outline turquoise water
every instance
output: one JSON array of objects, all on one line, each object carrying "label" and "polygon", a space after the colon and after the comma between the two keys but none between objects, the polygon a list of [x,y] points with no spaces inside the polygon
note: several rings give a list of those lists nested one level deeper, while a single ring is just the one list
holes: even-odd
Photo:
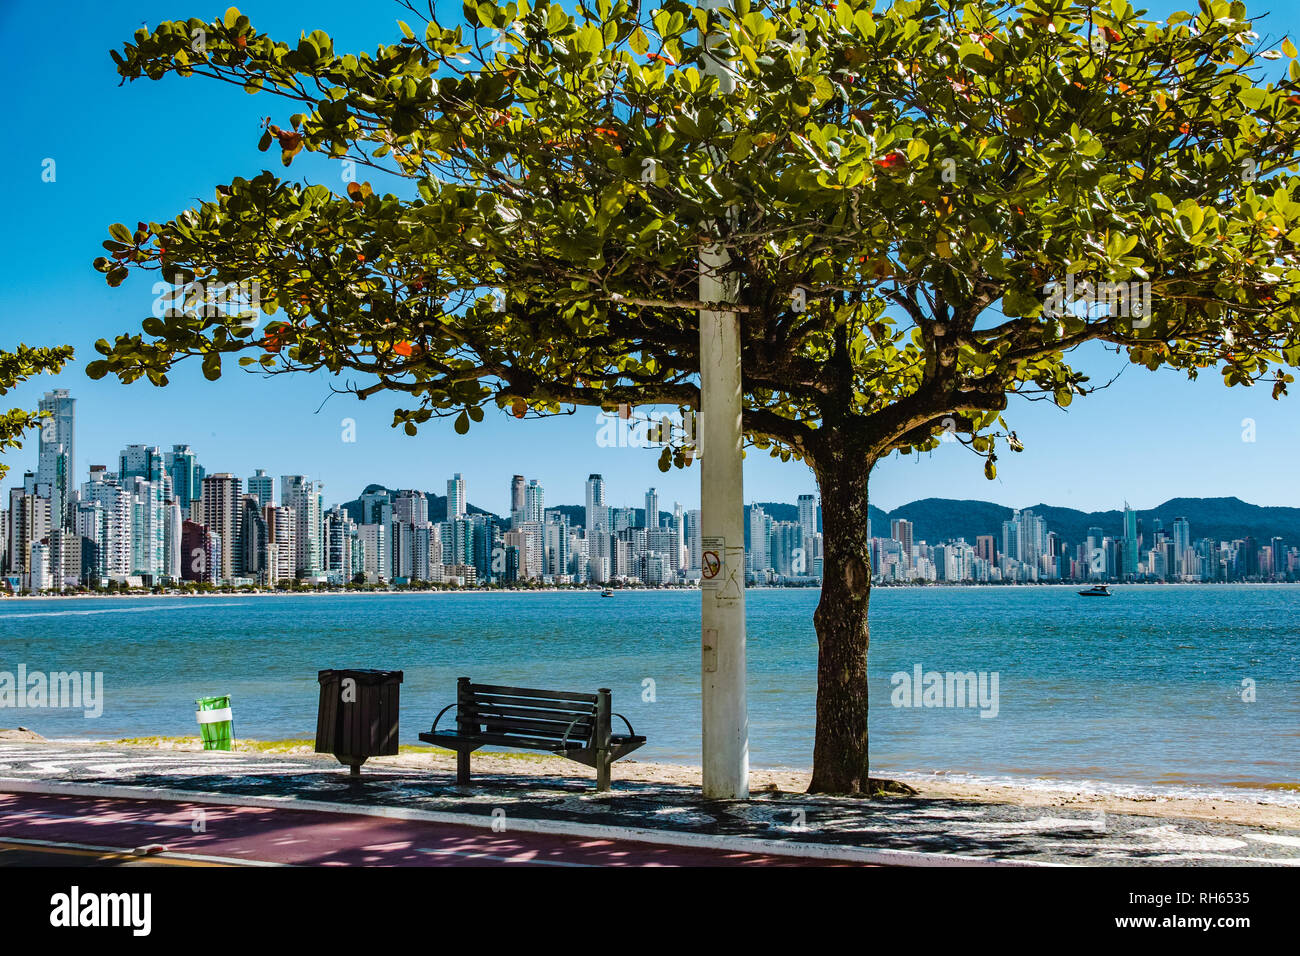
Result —
[{"label": "turquoise water", "polygon": [[[1109,599],[1082,599],[1065,587],[877,589],[872,594],[870,670],[873,771],[1110,782],[1118,785],[1269,788],[1283,799],[1300,788],[1300,586],[1125,586]],[[401,738],[412,744],[453,695],[457,676],[505,684],[588,690],[610,686],[615,705],[650,741],[638,758],[697,764],[699,760],[699,594],[695,592],[619,592],[612,600],[587,592],[28,600],[0,604],[0,671],[103,671],[105,710],[97,720],[69,710],[0,709],[0,726],[24,725],[47,736],[106,737],[196,734],[193,700],[202,695],[231,694],[237,735],[261,739],[302,738],[314,734],[318,669],[360,666],[403,670]],[[751,755],[754,766],[806,768],[811,764],[815,690],[814,590],[759,590],[748,592]],[[984,719],[976,707],[893,707],[891,675],[919,664],[926,670],[998,673],[998,716]],[[1255,701],[1243,701],[1243,680],[1254,681]]]}]

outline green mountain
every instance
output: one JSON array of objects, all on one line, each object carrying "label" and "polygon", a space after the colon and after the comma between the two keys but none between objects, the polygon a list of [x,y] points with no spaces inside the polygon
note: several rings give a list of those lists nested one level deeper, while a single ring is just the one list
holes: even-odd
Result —
[{"label": "green mountain", "polygon": [[[1149,542],[1157,519],[1167,531],[1178,516],[1188,519],[1192,540],[1208,537],[1217,541],[1253,536],[1260,544],[1277,535],[1290,545],[1300,544],[1300,508],[1256,506],[1234,497],[1217,498],[1173,498],[1154,508],[1137,510],[1140,531]],[[890,519],[903,518],[914,522],[913,538],[933,543],[949,538],[963,537],[972,544],[978,534],[994,534],[1000,540],[1002,522],[1011,518],[1013,509],[981,501],[929,498],[909,503],[887,513],[872,507],[873,535],[888,536]],[[1088,512],[1040,503],[1027,508],[1045,519],[1047,528],[1068,542],[1079,543],[1087,538],[1089,528],[1099,527],[1106,536],[1121,537],[1123,532],[1123,510]]]},{"label": "green mountain", "polygon": [[[1139,530],[1149,543],[1156,519],[1168,530],[1179,516],[1189,521],[1192,541],[1205,536],[1218,541],[1253,536],[1260,544],[1277,535],[1289,546],[1300,544],[1300,508],[1252,505],[1235,497],[1213,498],[1173,498],[1153,509],[1138,510]],[[874,506],[869,509],[873,535],[888,538],[892,519],[905,519],[913,522],[913,539],[933,543],[960,536],[972,544],[978,535],[994,534],[1000,548],[1001,524],[1012,517],[1013,509],[985,501],[931,498],[914,501],[888,512]],[[1085,541],[1089,528],[1099,527],[1106,536],[1121,537],[1123,530],[1122,510],[1087,512],[1039,503],[1028,508],[1044,518],[1048,528],[1070,544]],[[797,505],[784,502],[758,502],[766,514],[779,521],[798,521]],[[446,521],[446,497],[425,491],[429,504],[429,521]],[[572,525],[581,526],[585,520],[585,506],[561,504],[547,508],[565,514]],[[362,514],[359,498],[341,505],[357,521]],[[393,491],[380,484],[370,484],[362,492]],[[468,512],[478,514],[493,514],[469,503]],[[750,506],[744,506],[747,531]],[[643,511],[637,508],[637,520],[642,521]]]},{"label": "green mountain", "polygon": [[[429,521],[435,523],[445,521],[447,517],[447,499],[445,495],[440,495],[430,492],[423,492],[428,500]],[[362,504],[359,495],[358,498],[343,503],[340,507],[356,522],[361,524],[362,510]],[[363,490],[362,495],[380,492],[395,494],[398,489],[390,489],[380,484],[369,484]],[[471,504],[467,502],[467,512],[473,514],[482,514],[491,515],[492,513]]]}]

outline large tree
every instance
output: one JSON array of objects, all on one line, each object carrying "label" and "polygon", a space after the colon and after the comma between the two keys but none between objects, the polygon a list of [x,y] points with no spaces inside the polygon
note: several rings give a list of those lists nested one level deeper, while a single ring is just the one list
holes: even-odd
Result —
[{"label": "large tree", "polygon": [[[217,187],[215,198],[166,222],[114,227],[98,267],[115,286],[135,268],[202,284],[258,281],[266,325],[188,303],[99,348],[88,373],[164,383],[173,364],[191,356],[215,379],[226,355],[266,372],[325,369],[351,378],[359,395],[406,393],[394,423],[411,432],[434,416],[454,416],[460,432],[494,406],[520,417],[591,406],[698,404],[700,245],[720,245],[741,317],[746,435],[754,446],[807,462],[819,481],[824,519],[824,582],[815,619],[820,648],[813,792],[867,790],[868,476],[885,455],[931,450],[948,431],[976,453],[992,479],[998,448],[1020,446],[1003,417],[1010,395],[1065,404],[1093,389],[1077,358],[1104,342],[1141,367],[1220,371],[1228,386],[1270,381],[1276,398],[1300,359],[1295,293],[1300,275],[1300,204],[1293,196],[1300,127],[1300,68],[1289,41],[1269,50],[1241,4],[1203,0],[1200,12],[1149,21],[1124,2],[899,0],[874,13],[871,1],[741,0],[713,12],[673,0],[652,11],[623,2],[495,6],[466,4],[464,25],[451,26],[413,5],[398,42],[370,53],[341,54],[321,31],[286,44],[259,32],[234,8],[218,21],[165,22],[112,54],[125,80],[199,75],[264,93],[273,111],[260,138],[288,166],[305,150],[407,179],[403,196],[354,181],[338,189],[283,180],[268,171]],[[712,55],[728,61],[736,90],[724,93],[704,69]],[[664,451],[663,465],[690,460],[681,444]]]},{"label": "large tree", "polygon": [[[12,351],[0,351],[0,396],[6,395],[14,388],[36,375],[59,372],[74,355],[72,346],[43,347],[20,344]],[[22,447],[25,432],[43,423],[48,417],[41,412],[18,408],[0,412],[0,451]],[[10,467],[0,460],[0,479],[8,473]]]}]

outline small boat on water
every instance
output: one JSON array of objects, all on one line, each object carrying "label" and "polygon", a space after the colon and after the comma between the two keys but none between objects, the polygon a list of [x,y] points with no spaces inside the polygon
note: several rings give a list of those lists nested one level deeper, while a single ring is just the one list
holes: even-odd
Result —
[{"label": "small boat on water", "polygon": [[603,597],[613,597],[614,593],[612,589],[608,588],[602,590],[601,595]]},{"label": "small boat on water", "polygon": [[1100,584],[1077,592],[1080,596],[1104,596],[1108,597],[1112,595],[1108,585]]}]

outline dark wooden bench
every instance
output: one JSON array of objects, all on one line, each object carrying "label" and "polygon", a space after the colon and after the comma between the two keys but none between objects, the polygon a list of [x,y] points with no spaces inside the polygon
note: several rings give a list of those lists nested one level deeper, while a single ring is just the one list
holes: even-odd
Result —
[{"label": "dark wooden bench", "polygon": [[[419,740],[457,752],[457,783],[470,783],[470,754],[487,745],[552,752],[595,768],[598,792],[609,790],[611,763],[642,746],[647,738],[635,734],[628,719],[612,712],[610,689],[600,688],[596,694],[556,691],[471,683],[467,676],[458,679],[456,702],[440,710],[429,733],[419,733]],[[438,722],[451,709],[456,707],[455,730],[439,729]],[[619,717],[627,727],[627,735],[612,733],[612,717]]]}]

